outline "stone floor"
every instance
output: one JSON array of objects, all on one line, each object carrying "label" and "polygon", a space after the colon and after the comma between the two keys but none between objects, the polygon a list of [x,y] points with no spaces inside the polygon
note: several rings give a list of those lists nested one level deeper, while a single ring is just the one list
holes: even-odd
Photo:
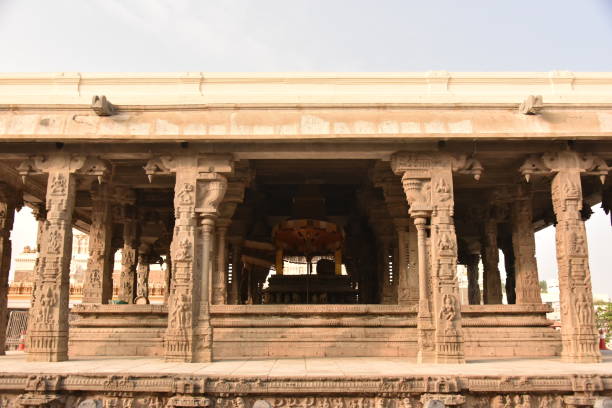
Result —
[{"label": "stone floor", "polygon": [[70,361],[56,363],[26,362],[24,352],[10,352],[5,356],[0,356],[0,373],[38,373],[61,374],[83,373],[118,374],[180,374],[214,376],[251,377],[325,377],[443,375],[501,375],[506,376],[584,374],[612,374],[612,350],[603,354],[603,364],[578,364],[564,363],[558,359],[492,359],[472,360],[464,365],[451,364],[439,365],[430,364],[420,365],[406,359],[398,358],[373,358],[367,357],[345,358],[319,358],[261,359],[228,360],[209,363],[165,363],[163,359],[146,357],[120,358],[77,358]]}]

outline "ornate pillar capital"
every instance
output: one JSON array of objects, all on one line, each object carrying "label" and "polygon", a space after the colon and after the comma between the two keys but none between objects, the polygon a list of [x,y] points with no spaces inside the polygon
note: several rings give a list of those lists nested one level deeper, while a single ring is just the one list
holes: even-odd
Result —
[{"label": "ornate pillar capital", "polygon": [[519,169],[519,171],[525,178],[528,183],[533,175],[544,175],[552,173],[567,172],[575,172],[598,176],[603,184],[609,172],[610,168],[602,158],[590,153],[579,153],[574,151],[566,150],[567,151],[550,152],[539,155],[530,155]]}]

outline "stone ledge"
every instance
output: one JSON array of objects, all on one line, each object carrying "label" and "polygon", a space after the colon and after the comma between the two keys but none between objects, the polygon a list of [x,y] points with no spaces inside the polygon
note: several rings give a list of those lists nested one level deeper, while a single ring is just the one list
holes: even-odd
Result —
[{"label": "stone ledge", "polygon": [[167,305],[139,304],[77,304],[72,307],[71,313],[80,314],[155,314],[167,314]]}]

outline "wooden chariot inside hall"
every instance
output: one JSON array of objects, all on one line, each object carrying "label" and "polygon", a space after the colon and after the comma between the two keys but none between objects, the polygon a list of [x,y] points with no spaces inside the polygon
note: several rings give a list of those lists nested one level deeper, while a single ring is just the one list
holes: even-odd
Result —
[{"label": "wooden chariot inside hall", "polygon": [[[612,158],[612,113],[590,100],[589,78],[576,77],[570,88],[565,76],[508,77],[480,74],[478,81],[466,74],[431,73],[414,75],[243,77],[202,74],[161,78],[80,75],[75,86],[65,77],[15,84],[13,99],[1,95],[0,123],[0,203],[7,215],[24,204],[34,209],[40,226],[34,290],[27,331],[28,360],[59,361],[75,356],[162,356],[166,361],[193,362],[254,357],[357,356],[399,357],[420,362],[459,363],[476,358],[555,356],[574,362],[600,362],[593,310],[585,224],[592,204],[611,206],[612,185],[607,176]],[[534,232],[555,224],[562,314],[561,332],[545,317],[552,307],[541,302]],[[89,254],[81,303],[69,308],[71,243],[73,227],[89,234]],[[151,302],[148,278],[151,264],[163,263],[166,274],[163,302]],[[121,252],[118,293],[113,296],[112,259]],[[460,291],[457,275],[467,273],[467,291]],[[4,220],[3,231],[11,230],[11,220]],[[8,235],[3,233],[0,243],[7,247]]]}]

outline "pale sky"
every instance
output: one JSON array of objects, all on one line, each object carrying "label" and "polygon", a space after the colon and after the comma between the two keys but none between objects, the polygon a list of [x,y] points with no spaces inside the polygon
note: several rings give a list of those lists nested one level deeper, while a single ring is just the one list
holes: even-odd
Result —
[{"label": "pale sky", "polygon": [[[612,1],[601,0],[423,1],[292,0],[274,1],[88,0],[56,1],[0,0],[0,72],[82,71],[91,72],[153,72],[216,71],[220,72],[269,71],[531,71],[567,70],[576,71],[612,71]],[[587,224],[594,292],[612,294],[612,279],[608,276],[612,258],[612,229],[608,218],[598,208]],[[541,280],[556,277],[554,229],[549,228],[536,234],[538,262]],[[35,241],[32,218],[25,209],[18,217],[13,239],[16,251]]]}]

